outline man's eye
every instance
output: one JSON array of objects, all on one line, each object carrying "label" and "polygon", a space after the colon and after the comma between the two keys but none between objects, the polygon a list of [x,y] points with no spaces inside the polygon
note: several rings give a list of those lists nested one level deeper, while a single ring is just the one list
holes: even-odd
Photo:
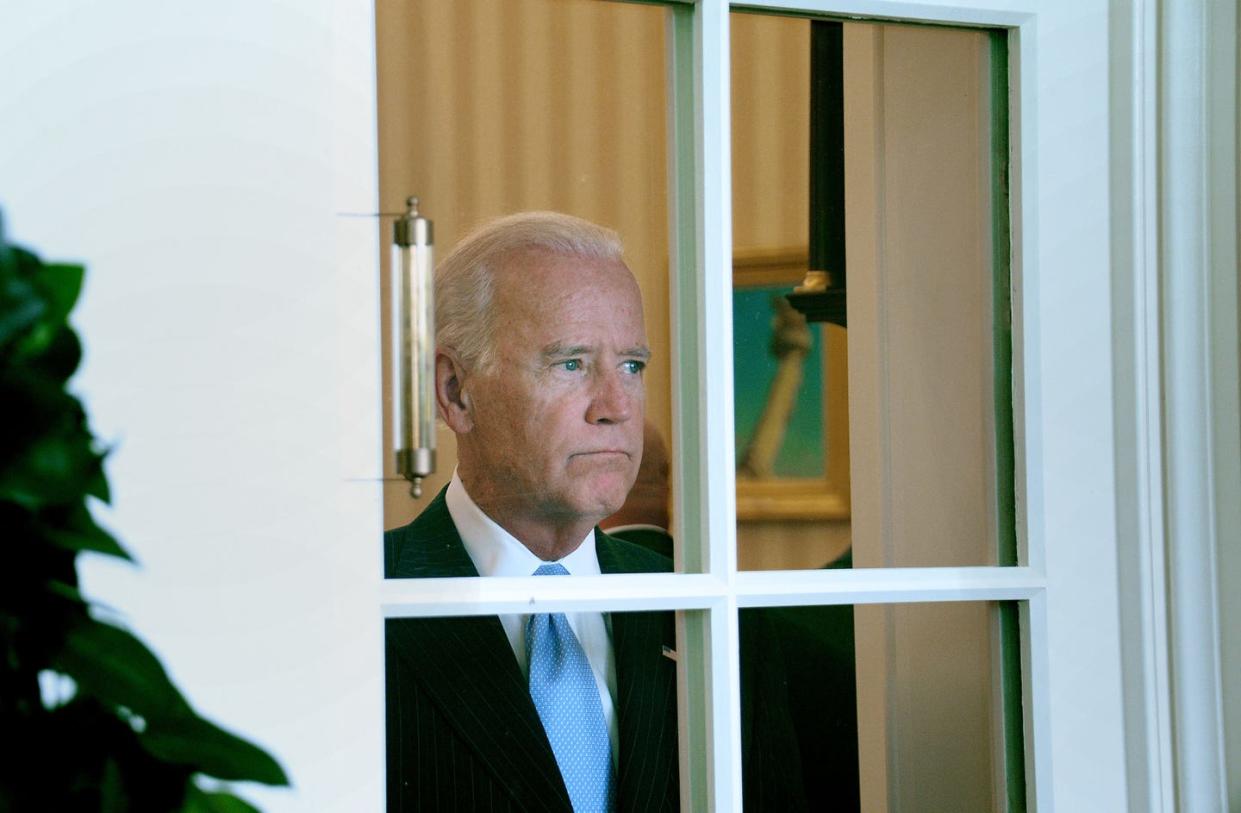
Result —
[{"label": "man's eye", "polygon": [[559,363],[562,368],[569,372],[575,372],[582,369],[582,361],[579,359],[569,359]]},{"label": "man's eye", "polygon": [[633,374],[640,374],[645,368],[645,362],[638,360],[626,360],[622,365],[626,372]]}]

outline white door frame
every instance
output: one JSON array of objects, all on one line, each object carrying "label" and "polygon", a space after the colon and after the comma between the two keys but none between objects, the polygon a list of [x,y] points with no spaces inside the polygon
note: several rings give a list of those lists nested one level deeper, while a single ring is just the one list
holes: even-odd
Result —
[{"label": "white door frame", "polygon": [[1201,0],[1181,3],[1135,2],[1116,13],[1113,35],[1113,228],[1117,407],[1120,546],[1130,802],[1135,810],[1225,810],[1241,803],[1241,634],[1230,620],[1241,614],[1241,560],[1235,550],[1241,534],[1241,424],[1238,418],[1237,155],[1237,12],[1235,4]]},{"label": "white door frame", "polygon": [[[1236,338],[1236,314],[1211,304],[1237,288],[1214,269],[1236,255],[1220,208],[1235,188],[1235,94],[1232,86],[1232,125],[1207,113],[1229,89],[1213,77],[1235,52],[1235,19],[1215,6],[1143,3],[1115,9],[1105,2],[814,0],[750,0],[745,6],[775,10],[1011,28],[1012,84],[1014,359],[1020,534],[1028,547],[1023,567],[808,574],[739,574],[736,570],[732,441],[730,316],[725,284],[731,233],[729,145],[728,3],[721,0],[678,5],[671,40],[692,47],[692,77],[673,88],[692,95],[692,115],[676,115],[693,167],[674,168],[675,211],[692,220],[693,240],[679,240],[673,311],[683,322],[676,339],[687,375],[674,394],[679,516],[696,518],[676,530],[694,574],[633,581],[618,576],[575,585],[421,583],[416,591],[384,585],[385,615],[491,612],[536,601],[543,609],[679,607],[685,800],[695,809],[733,810],[740,804],[740,740],[737,722],[736,608],[780,603],[945,600],[952,596],[1023,601],[1031,807],[1039,809],[1172,809],[1174,776],[1202,778],[1203,796],[1218,800],[1226,779],[1219,712],[1223,696],[1218,601],[1200,615],[1178,584],[1206,585],[1220,600],[1217,541],[1237,527],[1235,482],[1220,442],[1235,442],[1236,358],[1191,328],[1206,323],[1213,338]],[[1169,673],[1211,688],[1204,694],[1180,692],[1172,715]],[[1200,63],[1182,59],[1208,39],[1215,44]],[[1215,216],[1214,231],[1199,227],[1206,200]],[[1205,86],[1212,104],[1193,103]]]}]

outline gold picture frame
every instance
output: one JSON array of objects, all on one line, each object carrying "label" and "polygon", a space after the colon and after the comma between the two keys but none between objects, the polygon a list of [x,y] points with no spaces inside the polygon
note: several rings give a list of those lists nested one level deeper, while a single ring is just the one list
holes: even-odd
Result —
[{"label": "gold picture frame", "polygon": [[[821,363],[823,367],[821,400],[823,419],[823,475],[818,477],[738,476],[736,491],[738,521],[846,520],[850,517],[847,364],[847,342],[845,330],[835,325],[823,325]],[[808,250],[803,246],[739,250],[734,252],[733,265],[734,303],[738,291],[776,285],[787,286],[790,291],[804,279],[808,262]],[[735,353],[767,352],[767,348],[736,346]]]}]

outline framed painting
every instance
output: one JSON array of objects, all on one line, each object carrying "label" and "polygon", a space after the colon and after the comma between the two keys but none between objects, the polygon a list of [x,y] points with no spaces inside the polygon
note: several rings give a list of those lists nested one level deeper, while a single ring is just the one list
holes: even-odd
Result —
[{"label": "framed painting", "polygon": [[808,251],[803,247],[772,249],[752,249],[733,253],[734,398],[738,520],[815,520],[849,518],[848,376],[846,330],[829,324],[808,324],[783,297],[804,280]]}]

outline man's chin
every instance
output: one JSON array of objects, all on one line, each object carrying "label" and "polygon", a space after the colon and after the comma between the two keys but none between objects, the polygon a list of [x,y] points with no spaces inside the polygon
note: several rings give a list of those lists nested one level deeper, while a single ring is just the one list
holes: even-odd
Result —
[{"label": "man's chin", "polygon": [[625,501],[630,485],[629,481],[625,478],[592,478],[591,487],[580,489],[574,502],[582,508],[582,513],[597,516],[596,522],[618,511]]}]

